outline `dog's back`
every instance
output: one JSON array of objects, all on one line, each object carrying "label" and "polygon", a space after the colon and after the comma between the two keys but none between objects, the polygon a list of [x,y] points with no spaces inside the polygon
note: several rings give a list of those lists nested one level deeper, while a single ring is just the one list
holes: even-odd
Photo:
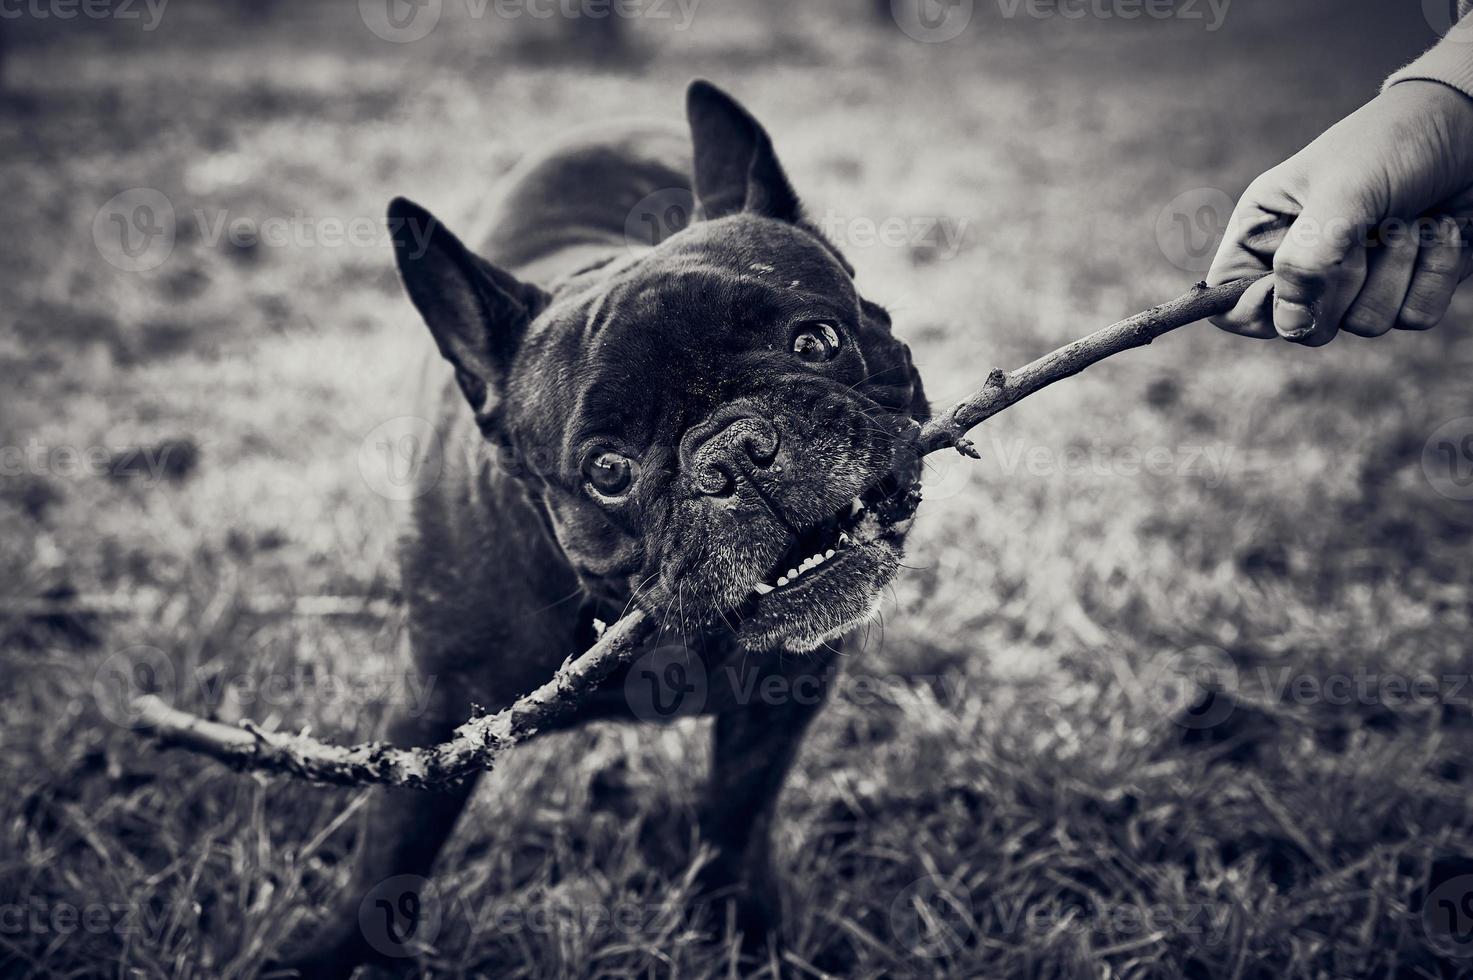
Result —
[{"label": "dog's back", "polygon": [[655,194],[655,201],[689,199],[691,184],[689,135],[682,127],[661,121],[625,121],[592,125],[575,130],[549,148],[522,161],[500,182],[494,206],[488,211],[483,232],[469,242],[479,253],[525,280],[547,287],[560,278],[629,247],[652,243],[652,229],[635,213],[638,206]]}]

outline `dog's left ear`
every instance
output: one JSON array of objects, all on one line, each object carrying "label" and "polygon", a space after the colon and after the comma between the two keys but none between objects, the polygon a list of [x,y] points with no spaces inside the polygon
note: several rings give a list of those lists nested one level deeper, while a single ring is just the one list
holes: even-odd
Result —
[{"label": "dog's left ear", "polygon": [[737,101],[709,82],[697,79],[687,90],[687,112],[694,149],[694,189],[701,217],[712,220],[744,211],[794,223],[801,219],[801,205],[777,159],[767,132]]},{"label": "dog's left ear", "polygon": [[524,283],[472,252],[427,210],[404,198],[395,198],[387,209],[398,269],[407,292],[428,326],[443,356],[454,367],[457,381],[479,418],[494,409],[512,361],[530,323],[548,303],[548,296],[536,286]]}]

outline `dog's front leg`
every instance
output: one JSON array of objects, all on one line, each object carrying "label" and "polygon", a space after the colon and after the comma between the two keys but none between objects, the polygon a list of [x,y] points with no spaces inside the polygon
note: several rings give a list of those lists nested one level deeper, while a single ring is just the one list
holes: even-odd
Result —
[{"label": "dog's front leg", "polygon": [[[428,879],[434,860],[451,833],[475,782],[474,776],[452,792],[431,792],[394,788],[377,788],[360,826],[361,844],[350,882],[334,903],[333,910],[308,942],[295,950],[283,967],[296,970],[301,978],[347,978],[357,966],[371,962],[399,972],[412,968],[414,951],[436,898]],[[446,741],[469,714],[465,685],[452,683],[452,678],[441,678],[431,691],[429,703],[416,710],[401,705],[390,723],[387,739],[399,747],[418,747]]]},{"label": "dog's front leg", "polygon": [[827,699],[836,662],[833,652],[801,656],[775,651],[765,655],[766,673],[780,673],[785,683],[751,685],[749,702],[718,714],[714,721],[711,774],[700,809],[700,837],[714,851],[711,862],[701,871],[701,886],[718,929],[732,921],[748,952],[759,952],[780,938],[781,899],[771,854],[771,827],[781,789],[808,727]]}]

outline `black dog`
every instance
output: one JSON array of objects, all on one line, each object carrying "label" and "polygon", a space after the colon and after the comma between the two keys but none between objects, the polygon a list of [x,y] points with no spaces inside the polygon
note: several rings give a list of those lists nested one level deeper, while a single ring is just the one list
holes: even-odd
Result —
[{"label": "black dog", "polygon": [[[489,236],[475,254],[420,208],[400,198],[389,208],[392,223],[422,232],[396,235],[402,281],[454,373],[440,369],[423,414],[439,428],[442,459],[418,497],[401,559],[417,669],[435,680],[431,710],[394,721],[389,738],[402,746],[443,741],[477,704],[495,710],[548,678],[566,657],[592,643],[595,617],[611,622],[632,602],[660,618],[712,678],[700,708],[716,715],[714,761],[699,831],[717,855],[702,879],[708,895],[730,902],[745,942],[766,943],[781,919],[769,852],[769,824],[785,774],[822,698],[753,697],[759,686],[726,683],[723,662],[764,673],[828,677],[843,634],[869,618],[898,563],[905,528],[918,500],[919,462],[903,436],[928,412],[920,381],[884,310],[857,294],[851,265],[803,216],[764,129],[732,99],[705,82],[688,89],[689,133],[648,125],[602,126],[525,163],[509,178]],[[469,792],[447,795],[389,790],[377,798],[370,837],[340,914],[297,965],[307,977],[343,975],[360,962],[395,955],[359,919],[376,886],[402,875],[426,875]],[[663,239],[657,226],[631,249],[628,218],[638,203],[662,192],[696,202],[694,219]],[[576,720],[650,716],[624,694],[639,687],[618,676]],[[394,895],[388,914],[418,906]],[[413,935],[411,920],[389,937]]]}]

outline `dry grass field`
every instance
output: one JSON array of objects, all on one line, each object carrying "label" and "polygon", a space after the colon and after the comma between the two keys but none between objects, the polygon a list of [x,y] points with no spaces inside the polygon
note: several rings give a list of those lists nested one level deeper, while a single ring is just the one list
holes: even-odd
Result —
[{"label": "dry grass field", "polygon": [[[1198,278],[1214,207],[1374,92],[1379,78],[1434,37],[1415,4],[1237,1],[1214,31],[1204,19],[1003,15],[1016,5],[978,2],[966,33],[944,44],[913,41],[863,2],[700,2],[685,30],[670,16],[629,23],[630,53],[593,62],[542,22],[448,0],[435,31],[411,44],[380,40],[350,2],[241,5],[175,0],[158,20],[8,18],[0,110],[0,262],[0,713],[0,975],[246,978],[343,883],[360,793],[241,775],[180,752],[158,752],[129,731],[116,696],[120,664],[182,707],[355,741],[379,734],[383,700],[417,696],[407,687],[393,548],[399,505],[375,490],[373,430],[401,412],[405,365],[429,341],[398,285],[379,221],[389,197],[406,193],[462,226],[518,155],[573,124],[623,115],[678,116],[685,81],[702,74],[734,91],[766,122],[795,184],[911,345],[937,405],[1066,340],[1177,293]],[[982,462],[936,455],[904,572],[799,760],[776,829],[790,931],[789,976],[1191,978],[1453,977],[1473,964],[1473,504],[1464,439],[1473,435],[1473,335],[1464,301],[1441,330],[1306,350],[1193,327],[1032,398],[978,432]],[[706,763],[705,721],[662,727],[599,727],[528,744],[483,782],[435,878],[443,908],[418,967],[433,977],[732,976],[729,951],[697,941],[676,910],[691,869],[694,795]],[[111,201],[148,199],[173,240],[133,258],[107,246]],[[261,607],[270,596],[374,598],[366,615],[291,615]],[[72,596],[121,598],[128,610],[34,608]]]}]

